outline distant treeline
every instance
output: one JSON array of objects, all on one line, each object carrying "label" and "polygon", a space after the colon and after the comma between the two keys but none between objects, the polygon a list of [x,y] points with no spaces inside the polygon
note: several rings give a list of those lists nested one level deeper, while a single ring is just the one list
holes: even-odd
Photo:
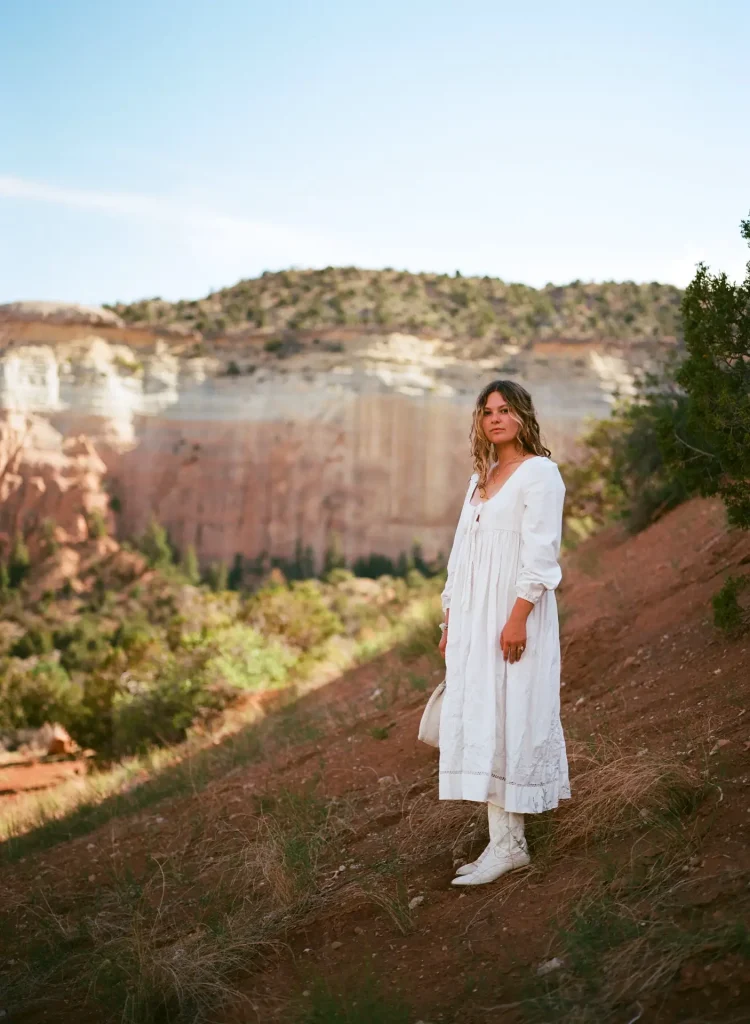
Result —
[{"label": "distant treeline", "polygon": [[342,553],[339,538],[335,535],[318,565],[311,545],[304,545],[298,538],[293,557],[271,556],[266,551],[252,557],[236,552],[230,566],[226,561],[216,560],[201,568],[194,546],[189,544],[183,552],[172,542],[166,528],[153,517],[145,532],[134,542],[134,546],[145,555],[151,567],[163,569],[173,566],[178,567],[185,579],[193,585],[206,584],[213,590],[252,590],[275,569],[285,580],[326,579],[334,569],[345,569],[355,576],[377,579],[384,575],[405,579],[414,570],[426,578],[440,574],[446,568],[446,558],[442,552],[430,560],[425,559],[420,542],[415,540],[409,552],[403,552],[395,559],[379,552],[357,558],[349,566]]}]

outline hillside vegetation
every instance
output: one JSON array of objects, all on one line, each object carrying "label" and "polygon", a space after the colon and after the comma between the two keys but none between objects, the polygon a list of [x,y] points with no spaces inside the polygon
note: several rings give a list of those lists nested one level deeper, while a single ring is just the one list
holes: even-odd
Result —
[{"label": "hillside vegetation", "polygon": [[192,728],[204,729],[226,708],[252,693],[304,686],[337,666],[365,661],[398,639],[411,606],[443,586],[440,574],[432,580],[413,567],[401,578],[383,573],[378,580],[356,577],[350,569],[338,567],[319,578],[289,579],[276,567],[254,591],[227,589],[226,580],[215,580],[213,587],[195,584],[183,567],[168,563],[153,567],[134,555],[125,572],[114,571],[112,556],[94,565],[78,594],[69,584],[57,592],[46,592],[41,600],[24,580],[0,589],[0,750],[21,748],[34,730],[53,722],[63,725],[79,746],[90,748],[102,759],[116,758],[181,741]]},{"label": "hillside vegetation", "polygon": [[131,324],[189,327],[210,337],[238,330],[267,333],[323,330],[332,328],[373,329],[383,331],[426,332],[447,339],[470,338],[524,345],[536,340],[561,339],[570,341],[603,340],[642,342],[679,337],[680,288],[655,282],[587,283],[576,281],[560,287],[550,283],[540,289],[495,278],[423,273],[415,274],[389,269],[379,271],[330,267],[320,270],[289,270],[245,280],[200,299],[171,303],[158,298],[108,306]]}]

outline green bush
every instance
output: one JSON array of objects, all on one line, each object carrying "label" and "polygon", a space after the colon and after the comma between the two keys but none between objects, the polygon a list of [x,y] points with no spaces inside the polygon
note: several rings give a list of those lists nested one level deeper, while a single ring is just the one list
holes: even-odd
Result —
[{"label": "green bush", "polygon": [[206,677],[211,684],[217,683],[235,690],[259,690],[280,686],[287,682],[289,671],[297,661],[297,656],[284,645],[266,639],[254,629],[244,624],[237,624],[213,635],[208,646],[214,650],[205,665]]},{"label": "green bush", "polygon": [[13,643],[9,650],[9,655],[23,659],[38,655],[46,654],[54,650],[54,643],[52,633],[48,630],[34,626]]},{"label": "green bush", "polygon": [[16,663],[6,663],[0,672],[0,728],[10,729],[23,728],[37,728],[48,722],[59,722],[73,734],[79,713],[81,696],[80,688],[73,684],[63,667],[51,660],[41,660],[31,669]]},{"label": "green bush", "polygon": [[89,535],[92,539],[96,539],[107,536],[108,531],[105,519],[100,510],[94,510],[88,514],[87,519],[88,531]]},{"label": "green bush", "polygon": [[737,631],[747,624],[748,613],[741,605],[739,599],[740,594],[750,585],[750,576],[728,576],[722,588],[712,597],[712,602],[715,626],[729,632]]},{"label": "green bush", "polygon": [[186,674],[183,667],[176,663],[167,672],[153,683],[135,692],[118,692],[113,702],[111,752],[116,756],[145,751],[151,746],[173,744],[184,739],[188,730],[197,719],[205,718],[227,706],[233,695],[219,686],[210,687],[200,669],[194,674]]},{"label": "green bush", "polygon": [[143,616],[131,619],[125,620],[119,624],[111,638],[112,647],[121,649],[131,656],[142,656],[149,646],[159,639],[156,631]]},{"label": "green bush", "polygon": [[98,618],[85,616],[72,625],[55,631],[53,635],[54,646],[60,653],[60,663],[68,673],[80,672],[85,673],[93,672],[102,666],[111,654],[112,648],[109,636],[103,633]]},{"label": "green bush", "polygon": [[342,567],[333,567],[325,574],[325,581],[333,586],[337,586],[355,578],[354,573],[349,569]]},{"label": "green bush", "polygon": [[414,567],[407,571],[405,577],[405,581],[409,589],[421,589],[427,582],[424,574],[418,569],[418,568]]},{"label": "green bush", "polygon": [[323,597],[320,582],[313,580],[293,581],[287,586],[265,586],[249,598],[245,607],[245,618],[265,636],[277,636],[299,651],[309,651],[324,643],[332,635],[343,632],[343,624],[339,616],[329,608]]}]

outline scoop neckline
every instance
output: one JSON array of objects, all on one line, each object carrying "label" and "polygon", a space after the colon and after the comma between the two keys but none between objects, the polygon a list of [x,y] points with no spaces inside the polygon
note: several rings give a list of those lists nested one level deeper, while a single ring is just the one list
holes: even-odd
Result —
[{"label": "scoop neckline", "polygon": [[[524,459],[518,467],[510,475],[503,483],[499,489],[489,498],[478,502],[475,506],[470,499],[473,494],[473,488],[469,500],[470,507],[478,507],[483,504],[487,504],[495,498],[506,486],[510,481],[520,470],[524,464],[534,461],[537,459],[546,458],[546,456],[535,455],[528,459]],[[496,459],[489,468],[491,468],[498,464]],[[474,474],[476,475],[478,479],[478,474]]]}]

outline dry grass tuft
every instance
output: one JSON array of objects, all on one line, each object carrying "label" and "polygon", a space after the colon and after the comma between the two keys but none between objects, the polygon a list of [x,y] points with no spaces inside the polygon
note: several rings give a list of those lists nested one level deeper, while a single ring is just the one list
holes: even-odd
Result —
[{"label": "dry grass tuft", "polygon": [[385,912],[400,934],[407,935],[414,929],[413,912],[409,905],[409,897],[406,882],[404,876],[397,876],[392,882],[381,879],[369,879],[362,884],[354,883],[347,888],[347,899],[358,905],[374,904]]},{"label": "dry grass tuft", "polygon": [[549,844],[559,852],[581,844],[612,839],[630,832],[637,823],[649,824],[658,821],[664,828],[690,814],[707,793],[708,787],[703,773],[696,767],[664,752],[640,752],[624,751],[612,742],[600,739],[596,750],[574,749],[569,752],[574,799],[563,804],[557,814],[548,820],[547,837]]},{"label": "dry grass tuft", "polygon": [[[476,840],[487,841],[487,819],[485,804],[472,807],[458,801],[437,800],[432,786],[428,791],[421,793],[413,800],[405,817],[408,830],[399,845],[399,852],[413,862],[423,862],[450,853],[454,861],[464,858]],[[409,797],[406,791],[404,801]]]}]

